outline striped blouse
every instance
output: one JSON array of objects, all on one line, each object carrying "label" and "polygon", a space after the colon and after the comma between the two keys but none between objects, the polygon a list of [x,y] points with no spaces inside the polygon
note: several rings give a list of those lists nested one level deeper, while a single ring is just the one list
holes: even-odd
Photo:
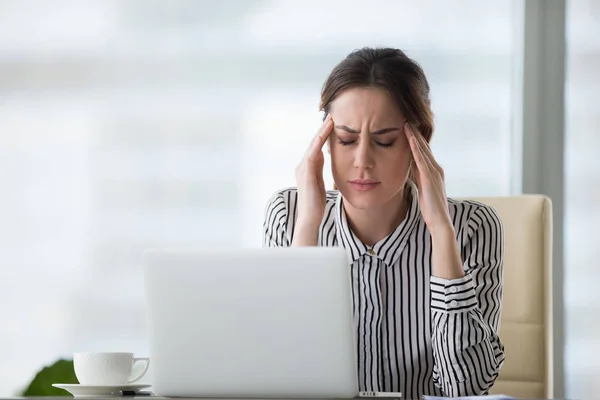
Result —
[{"label": "striped blouse", "polygon": [[[450,215],[453,221],[466,275],[460,279],[446,280],[431,275],[431,238],[420,212],[416,186],[410,182],[411,206],[403,222],[388,236],[371,247],[361,243],[349,228],[340,192],[332,190],[327,192],[326,211],[319,230],[318,246],[344,246],[351,267],[354,319],[357,342],[359,385],[361,391],[401,392],[404,398],[419,398],[424,395],[455,396],[486,394],[494,382],[504,361],[504,347],[498,335],[501,310],[503,271],[503,229],[495,209],[477,202],[448,199]],[[289,247],[292,242],[296,217],[297,189],[291,188],[275,192],[265,210],[263,245],[267,247]]]}]

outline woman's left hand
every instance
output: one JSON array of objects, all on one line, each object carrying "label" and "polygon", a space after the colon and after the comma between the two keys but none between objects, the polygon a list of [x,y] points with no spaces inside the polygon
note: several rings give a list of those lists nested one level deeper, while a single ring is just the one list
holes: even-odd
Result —
[{"label": "woman's left hand", "polygon": [[423,218],[432,236],[437,232],[447,232],[454,229],[449,215],[447,199],[445,189],[444,172],[435,159],[429,145],[420,133],[415,131],[407,121],[404,126],[404,130],[410,146],[414,162],[412,167],[416,167],[414,173],[418,190],[419,204]]}]

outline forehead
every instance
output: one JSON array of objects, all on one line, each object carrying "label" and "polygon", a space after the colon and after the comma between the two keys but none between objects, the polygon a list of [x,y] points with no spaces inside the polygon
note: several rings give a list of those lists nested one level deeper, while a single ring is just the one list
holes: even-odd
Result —
[{"label": "forehead", "polygon": [[382,118],[403,119],[402,113],[390,94],[384,89],[373,87],[358,87],[346,90],[336,97],[336,98],[331,104],[330,111],[337,119],[349,117],[361,119],[377,119]]}]

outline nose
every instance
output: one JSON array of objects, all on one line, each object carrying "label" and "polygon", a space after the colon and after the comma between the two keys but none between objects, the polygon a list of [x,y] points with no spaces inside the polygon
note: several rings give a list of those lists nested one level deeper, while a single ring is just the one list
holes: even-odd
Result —
[{"label": "nose", "polygon": [[361,140],[356,148],[354,159],[354,167],[361,169],[369,169],[373,168],[374,164],[374,160],[372,148],[370,142],[367,140]]}]

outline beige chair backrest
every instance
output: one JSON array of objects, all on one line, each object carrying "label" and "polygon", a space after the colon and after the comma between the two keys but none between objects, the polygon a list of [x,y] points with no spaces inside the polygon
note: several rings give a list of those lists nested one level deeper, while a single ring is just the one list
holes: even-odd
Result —
[{"label": "beige chair backrest", "polygon": [[508,197],[472,198],[496,208],[504,227],[505,243],[503,306],[501,320],[500,337],[505,346],[505,363],[491,393],[507,395],[520,398],[553,398],[552,303],[552,206],[549,198],[538,194]]}]

